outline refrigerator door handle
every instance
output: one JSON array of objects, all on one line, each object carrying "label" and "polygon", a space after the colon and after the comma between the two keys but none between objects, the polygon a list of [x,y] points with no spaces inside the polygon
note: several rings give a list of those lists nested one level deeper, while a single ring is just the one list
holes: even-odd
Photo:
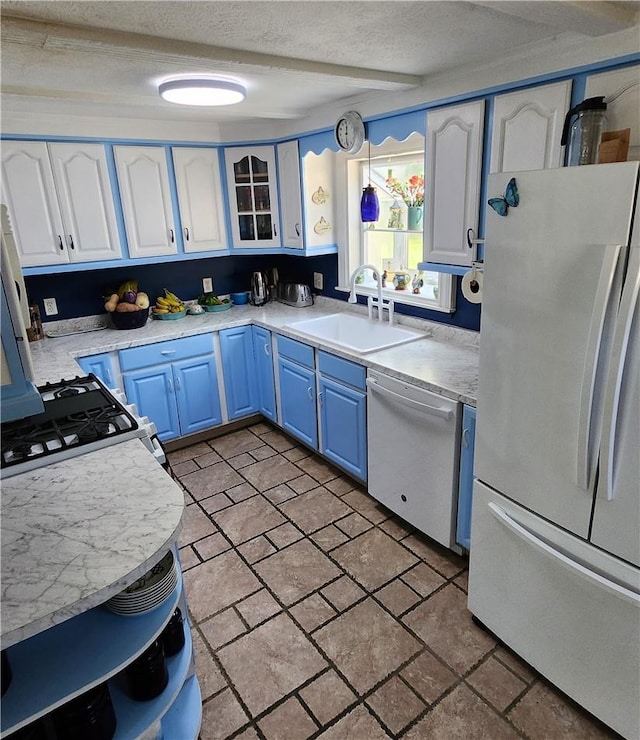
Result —
[{"label": "refrigerator door handle", "polygon": [[601,448],[599,492],[608,500],[612,500],[614,496],[613,478],[618,415],[623,374],[629,339],[640,292],[640,249],[633,248],[631,252],[628,269],[615,328],[612,351],[612,361],[605,386],[604,399],[604,417],[605,421]]},{"label": "refrigerator door handle", "polygon": [[513,519],[508,513],[494,502],[489,502],[488,506],[493,516],[503,525],[520,538],[543,554],[555,560],[572,572],[600,588],[640,608],[640,594],[625,587],[603,576],[557,550]]},{"label": "refrigerator door handle", "polygon": [[585,354],[585,362],[581,387],[578,426],[577,463],[577,486],[588,491],[595,462],[590,454],[590,442],[593,433],[592,424],[596,375],[605,325],[605,321],[621,250],[621,245],[610,245],[606,247],[598,284],[596,290]]}]

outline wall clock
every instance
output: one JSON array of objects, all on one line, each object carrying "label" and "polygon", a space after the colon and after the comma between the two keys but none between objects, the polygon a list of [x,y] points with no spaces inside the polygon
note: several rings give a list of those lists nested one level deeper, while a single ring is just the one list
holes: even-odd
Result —
[{"label": "wall clock", "polygon": [[348,153],[355,153],[360,149],[365,139],[365,125],[360,115],[355,111],[348,111],[341,115],[337,120],[334,131],[336,141],[340,149]]}]

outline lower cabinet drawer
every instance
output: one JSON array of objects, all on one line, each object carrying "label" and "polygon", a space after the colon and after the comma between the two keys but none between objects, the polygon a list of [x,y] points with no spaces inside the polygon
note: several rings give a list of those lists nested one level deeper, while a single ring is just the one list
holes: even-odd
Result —
[{"label": "lower cabinet drawer", "polygon": [[277,338],[277,350],[280,357],[285,357],[306,367],[313,370],[315,366],[314,357],[314,349],[310,346],[298,341],[279,335]]},{"label": "lower cabinet drawer", "polygon": [[197,356],[211,354],[214,350],[212,333],[203,334],[126,349],[119,352],[120,367],[122,371],[127,371],[175,361]]}]

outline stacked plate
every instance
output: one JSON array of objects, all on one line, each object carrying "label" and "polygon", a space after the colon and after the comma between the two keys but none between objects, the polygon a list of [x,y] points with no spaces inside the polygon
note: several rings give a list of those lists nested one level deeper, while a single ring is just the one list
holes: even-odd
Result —
[{"label": "stacked plate", "polygon": [[170,550],[155,566],[133,584],[106,602],[106,606],[110,611],[122,615],[136,615],[153,610],[169,597],[177,585],[178,579],[178,573],[173,555]]}]

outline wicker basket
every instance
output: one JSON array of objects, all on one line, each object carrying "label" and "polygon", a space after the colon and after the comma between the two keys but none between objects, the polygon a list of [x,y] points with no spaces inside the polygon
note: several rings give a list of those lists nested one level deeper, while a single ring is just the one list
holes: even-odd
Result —
[{"label": "wicker basket", "polygon": [[115,311],[110,313],[111,319],[114,326],[117,329],[125,330],[141,328],[146,324],[149,316],[149,308],[136,311],[120,312]]}]

